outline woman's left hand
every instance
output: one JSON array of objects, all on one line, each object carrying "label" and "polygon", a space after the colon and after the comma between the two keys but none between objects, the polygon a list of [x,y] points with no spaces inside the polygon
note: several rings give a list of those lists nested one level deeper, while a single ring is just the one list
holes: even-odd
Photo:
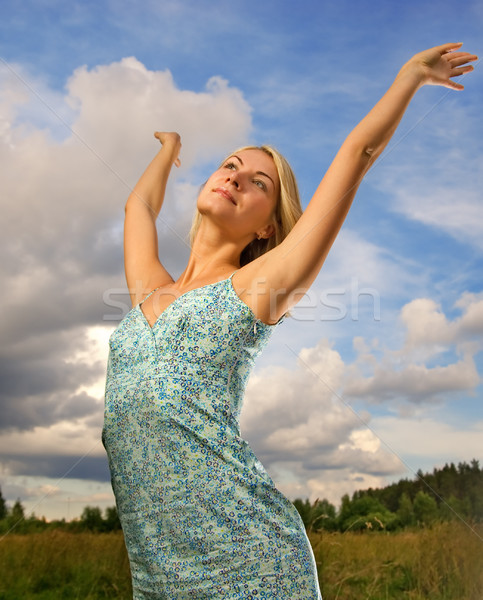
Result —
[{"label": "woman's left hand", "polygon": [[406,66],[417,68],[422,78],[421,85],[438,85],[450,88],[456,90],[461,90],[465,87],[458,83],[454,82],[451,78],[463,75],[473,70],[473,66],[466,63],[477,60],[478,57],[470,53],[457,51],[461,48],[462,43],[450,43],[432,48],[419,53],[412,57]]}]

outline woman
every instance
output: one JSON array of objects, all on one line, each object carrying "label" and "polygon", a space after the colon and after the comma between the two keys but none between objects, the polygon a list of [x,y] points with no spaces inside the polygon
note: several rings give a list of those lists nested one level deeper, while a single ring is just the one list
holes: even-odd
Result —
[{"label": "woman", "polygon": [[257,598],[314,600],[320,598],[314,559],[301,521],[292,505],[277,489],[238,431],[238,419],[245,385],[252,363],[278,322],[315,279],[344,220],[361,179],[389,141],[416,90],[427,83],[463,90],[451,78],[472,70],[473,55],[459,51],[461,44],[446,44],[418,54],[405,64],[386,94],[346,139],[302,216],[295,181],[286,161],[272,149],[248,147],[235,152],[212,174],[199,195],[191,251],[187,267],[175,282],[158,259],[155,221],[162,204],[171,165],[179,163],[180,137],[173,133],[156,133],[162,147],[127,200],[125,226],[125,274],[134,306],[111,336],[103,438],[109,457],[113,485],[130,559],[135,599],[240,599]]}]

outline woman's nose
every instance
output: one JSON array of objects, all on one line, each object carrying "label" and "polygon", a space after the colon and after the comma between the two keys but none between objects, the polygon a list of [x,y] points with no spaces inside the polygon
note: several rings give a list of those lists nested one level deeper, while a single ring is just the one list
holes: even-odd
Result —
[{"label": "woman's nose", "polygon": [[227,176],[226,181],[227,182],[231,182],[238,190],[239,186],[239,181],[236,173],[232,173],[231,175]]}]

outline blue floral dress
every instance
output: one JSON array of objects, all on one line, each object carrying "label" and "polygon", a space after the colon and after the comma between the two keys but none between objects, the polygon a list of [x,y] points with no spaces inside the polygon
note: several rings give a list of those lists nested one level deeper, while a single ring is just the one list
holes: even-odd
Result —
[{"label": "blue floral dress", "polygon": [[128,313],[111,336],[106,389],[103,440],[108,455],[112,482],[130,561],[134,599],[279,600],[316,600],[321,598],[314,559],[302,522],[295,508],[276,488],[264,468],[240,434],[238,421],[246,382],[255,359],[267,341],[274,327],[257,320],[250,309],[236,294],[230,278],[185,293],[168,306],[151,328],[138,304]]}]

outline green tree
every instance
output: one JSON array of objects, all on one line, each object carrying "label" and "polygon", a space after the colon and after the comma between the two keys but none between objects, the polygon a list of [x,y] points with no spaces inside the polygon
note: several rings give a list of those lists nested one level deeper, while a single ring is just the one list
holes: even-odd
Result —
[{"label": "green tree", "polygon": [[105,513],[105,521],[104,519],[105,526],[105,530],[109,531],[121,530],[121,524],[119,519],[117,510],[115,506],[106,508]]},{"label": "green tree", "polygon": [[99,532],[104,530],[104,521],[102,517],[101,511],[99,507],[94,507],[86,506],[84,509],[80,518],[81,527],[90,531]]},{"label": "green tree", "polygon": [[10,511],[10,515],[11,519],[17,521],[21,521],[23,520],[25,516],[24,509],[20,501],[20,499],[17,499],[12,508]]},{"label": "green tree", "polygon": [[462,500],[458,498],[453,494],[450,497],[440,504],[439,510],[441,518],[446,521],[452,520],[460,518],[465,519],[468,517],[469,510],[468,501]]},{"label": "green tree", "polygon": [[339,529],[343,529],[343,524],[346,520],[352,516],[352,509],[351,502],[350,498],[348,494],[344,494],[341,499],[341,505],[339,510],[338,517]]},{"label": "green tree", "polygon": [[436,501],[433,497],[422,491],[419,491],[416,495],[413,504],[413,508],[415,517],[418,522],[425,525],[429,525],[438,519],[438,507]]},{"label": "green tree", "polygon": [[373,493],[355,492],[352,500],[348,500],[348,496],[343,496],[341,509],[339,515],[339,526],[342,531],[353,530],[363,530],[368,529],[375,530],[386,529],[391,530],[396,528],[398,524],[397,516],[390,511],[377,499]]},{"label": "green tree", "polygon": [[0,520],[2,520],[6,518],[7,516],[7,508],[5,499],[4,499],[0,488]]},{"label": "green tree", "polygon": [[8,510],[6,522],[7,529],[10,531],[20,532],[24,532],[25,528],[25,520],[24,509],[19,499],[17,499],[12,508]]},{"label": "green tree", "polygon": [[333,530],[337,529],[336,518],[336,508],[326,499],[321,500],[317,499],[312,505],[308,499],[302,500],[297,498],[293,503],[297,509],[303,521],[306,528],[310,530],[317,531],[322,529]]},{"label": "green tree", "polygon": [[397,511],[397,515],[402,526],[407,526],[413,524],[415,520],[414,516],[413,505],[409,496],[406,492],[404,492],[400,497]]},{"label": "green tree", "polygon": [[293,501],[293,503],[299,514],[306,528],[309,526],[310,521],[311,505],[308,499],[303,500],[298,498]]},{"label": "green tree", "polygon": [[332,531],[336,529],[337,526],[336,521],[336,508],[326,499],[321,500],[317,499],[312,506],[309,516],[309,528],[314,531],[324,529]]}]

